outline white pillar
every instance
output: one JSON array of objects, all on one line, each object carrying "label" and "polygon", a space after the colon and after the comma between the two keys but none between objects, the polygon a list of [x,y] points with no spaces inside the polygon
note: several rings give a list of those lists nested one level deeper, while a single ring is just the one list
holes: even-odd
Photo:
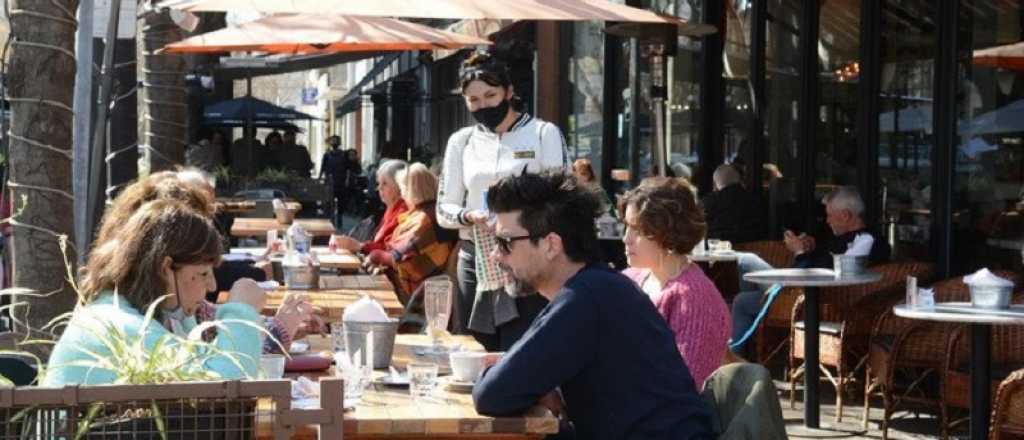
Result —
[{"label": "white pillar", "polygon": [[362,152],[361,156],[362,164],[364,169],[377,160],[376,136],[374,118],[374,105],[372,101],[372,97],[368,95],[364,95],[360,97],[360,104],[362,112],[362,124],[361,128],[362,134]]}]

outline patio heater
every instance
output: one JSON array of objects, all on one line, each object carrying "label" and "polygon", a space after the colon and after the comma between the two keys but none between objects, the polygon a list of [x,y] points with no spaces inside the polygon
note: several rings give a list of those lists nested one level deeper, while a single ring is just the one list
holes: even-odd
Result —
[{"label": "patio heater", "polygon": [[648,60],[651,71],[651,108],[654,118],[654,136],[652,148],[652,159],[658,176],[667,176],[666,109],[667,90],[666,81],[666,57],[675,55],[677,47],[678,27],[670,25],[643,23],[622,23],[608,26],[606,32],[612,35],[637,39],[641,57]]}]

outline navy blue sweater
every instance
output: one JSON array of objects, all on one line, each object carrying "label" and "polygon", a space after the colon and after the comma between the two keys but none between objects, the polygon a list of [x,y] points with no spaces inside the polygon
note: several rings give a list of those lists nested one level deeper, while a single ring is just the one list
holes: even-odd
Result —
[{"label": "navy blue sweater", "polygon": [[676,345],[672,333],[649,299],[634,283],[619,273],[595,266],[588,266],[571,278],[551,303],[542,311],[524,335],[497,364],[484,373],[473,392],[477,412],[495,416],[519,414],[536,405],[540,398],[560,386],[568,415],[579,439],[711,439],[710,410],[700,398]]}]

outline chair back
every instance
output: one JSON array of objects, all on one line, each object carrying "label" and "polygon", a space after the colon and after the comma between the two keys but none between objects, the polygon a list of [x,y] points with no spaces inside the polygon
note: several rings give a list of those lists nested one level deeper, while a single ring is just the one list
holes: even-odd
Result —
[{"label": "chair back", "polygon": [[706,380],[702,397],[712,409],[712,426],[719,440],[731,440],[762,439],[767,440],[786,439],[785,422],[770,372],[762,365],[750,363],[732,363],[719,368]]}]

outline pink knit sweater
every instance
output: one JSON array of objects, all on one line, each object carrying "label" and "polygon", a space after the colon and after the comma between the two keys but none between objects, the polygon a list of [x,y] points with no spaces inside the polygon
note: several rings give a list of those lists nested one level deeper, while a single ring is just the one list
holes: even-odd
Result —
[{"label": "pink knit sweater", "polygon": [[[678,349],[687,365],[698,389],[701,389],[706,378],[720,366],[727,346],[731,324],[730,312],[720,293],[712,282],[703,272],[697,264],[691,264],[689,268],[663,286],[660,297],[654,299],[656,308],[664,318],[674,334]],[[630,268],[622,272],[628,277],[641,286],[651,274],[651,270]]]}]

